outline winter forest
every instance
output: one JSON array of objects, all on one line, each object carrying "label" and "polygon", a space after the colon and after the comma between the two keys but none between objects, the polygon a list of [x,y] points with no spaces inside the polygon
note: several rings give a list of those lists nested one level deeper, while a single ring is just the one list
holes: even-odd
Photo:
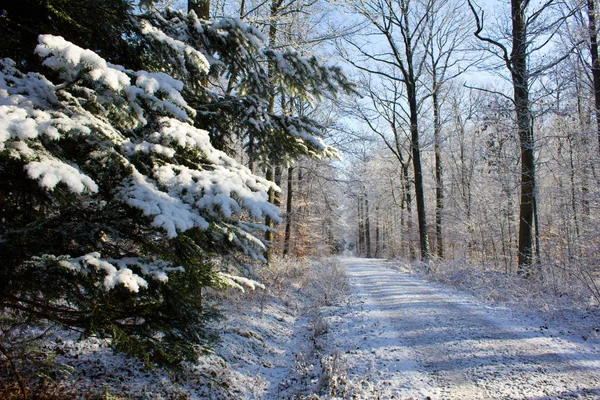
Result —
[{"label": "winter forest", "polygon": [[[248,398],[413,398],[413,392],[382,392],[369,377],[355,381],[332,332],[343,315],[351,316],[351,282],[363,269],[347,271],[339,257],[381,260],[410,276],[451,286],[502,305],[587,319],[585,341],[598,339],[600,290],[600,78],[597,0],[21,0],[1,2],[0,20],[0,397],[9,399]],[[338,334],[350,340],[352,328]]]}]

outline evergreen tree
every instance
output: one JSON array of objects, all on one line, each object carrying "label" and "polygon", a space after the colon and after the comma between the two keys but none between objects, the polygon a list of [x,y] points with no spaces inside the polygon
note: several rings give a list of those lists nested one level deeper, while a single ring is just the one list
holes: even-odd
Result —
[{"label": "evergreen tree", "polygon": [[[206,313],[201,302],[202,286],[238,285],[249,281],[214,269],[216,259],[236,252],[261,260],[265,246],[256,234],[267,228],[258,221],[266,216],[279,222],[278,209],[268,202],[268,189],[278,189],[212,145],[253,134],[262,153],[284,159],[301,154],[334,154],[321,140],[319,126],[309,119],[287,117],[267,111],[269,87],[273,85],[315,99],[351,86],[337,68],[323,67],[313,58],[305,59],[291,49],[279,52],[263,47],[264,37],[235,18],[201,22],[194,14],[151,8],[135,12],[131,2],[118,0],[102,3],[46,0],[37,24],[25,8],[6,7],[0,28],[13,36],[2,35],[6,50],[0,75],[0,202],[3,223],[0,233],[0,297],[4,313],[49,321],[90,334],[113,338],[113,345],[156,362],[175,363],[184,358],[193,358],[207,342],[203,329]],[[85,20],[99,7],[109,15],[120,15],[118,23],[97,30]],[[229,81],[230,90],[219,92],[200,85],[205,74]],[[46,34],[39,35],[34,57],[28,54],[30,36],[47,31],[72,39]],[[277,73],[268,77],[264,67],[269,60],[277,66]],[[63,17],[45,20],[50,11]]]}]

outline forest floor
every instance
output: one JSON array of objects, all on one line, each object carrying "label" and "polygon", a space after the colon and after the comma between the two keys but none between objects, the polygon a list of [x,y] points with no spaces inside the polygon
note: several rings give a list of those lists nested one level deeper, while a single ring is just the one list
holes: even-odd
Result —
[{"label": "forest floor", "polygon": [[210,328],[221,336],[211,353],[177,371],[150,369],[141,362],[112,351],[106,341],[91,338],[81,341],[70,332],[58,330],[48,337],[44,347],[58,356],[54,360],[69,372],[47,389],[46,399],[82,398],[95,399],[379,399],[600,399],[600,318],[598,306],[590,306],[589,296],[582,292],[573,298],[557,285],[553,294],[513,275],[451,265],[439,268],[434,275],[425,274],[415,266],[379,259],[345,258],[341,259],[302,262],[281,260],[256,272],[267,289],[242,292],[230,290],[207,292],[207,299],[220,309],[222,317],[211,322]]},{"label": "forest floor", "polygon": [[381,260],[349,258],[341,260],[347,269],[352,294],[350,304],[325,318],[329,325],[327,350],[337,366],[333,374],[337,378],[330,385],[330,397],[354,398],[509,399],[600,399],[600,340],[598,336],[599,320],[579,324],[577,318],[590,319],[590,314],[575,312],[571,316],[548,318],[538,312],[525,313],[509,308],[490,304],[446,285],[426,281],[417,276],[397,271],[397,264]]}]

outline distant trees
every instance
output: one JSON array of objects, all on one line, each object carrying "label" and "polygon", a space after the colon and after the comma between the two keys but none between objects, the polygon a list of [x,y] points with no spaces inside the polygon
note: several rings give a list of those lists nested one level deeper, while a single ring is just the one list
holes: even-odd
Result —
[{"label": "distant trees", "polygon": [[[460,6],[450,1],[433,0],[415,2],[393,1],[376,2],[358,1],[351,3],[350,11],[365,21],[366,26],[360,34],[347,39],[349,48],[345,51],[345,59],[365,75],[363,89],[366,97],[371,99],[371,111],[353,112],[375,133],[380,136],[401,164],[403,179],[412,180],[417,208],[421,255],[423,262],[430,258],[429,234],[426,213],[424,176],[422,157],[423,142],[429,142],[423,138],[426,112],[431,112],[436,160],[436,226],[435,243],[438,256],[443,257],[443,231],[442,224],[443,204],[443,171],[441,151],[443,138],[441,131],[443,123],[442,108],[447,82],[462,73],[466,67],[463,44],[467,41],[466,26],[460,18]],[[403,154],[404,138],[407,133],[409,138],[409,154]],[[412,178],[409,177],[405,158],[412,164]],[[383,128],[377,123],[379,117],[389,126]],[[412,196],[408,196],[406,206],[410,209]],[[356,108],[362,107],[358,102]]]},{"label": "distant trees", "polygon": [[444,258],[443,233],[444,187],[444,173],[442,149],[444,140],[442,136],[442,128],[445,120],[443,106],[449,89],[447,84],[465,72],[474,57],[466,57],[466,51],[470,41],[467,20],[463,15],[463,5],[445,0],[437,0],[432,6],[427,19],[428,27],[426,36],[422,38],[424,48],[427,55],[426,69],[428,73],[431,98],[435,163],[436,200],[435,215],[436,237],[436,254],[438,258]]},{"label": "distant trees", "polygon": [[[352,51],[347,52],[345,59],[359,70],[372,75],[400,83],[402,87],[401,94],[406,105],[406,111],[402,109],[410,136],[410,148],[413,166],[415,194],[420,242],[421,260],[428,261],[430,257],[430,248],[428,235],[421,154],[421,148],[419,124],[424,98],[421,87],[427,59],[426,52],[420,47],[420,39],[427,34],[427,19],[434,2],[429,0],[413,2],[388,0],[377,2],[367,1],[354,1],[350,7],[354,13],[362,18],[368,23],[367,32],[360,33],[370,40],[351,38],[347,42]],[[377,38],[376,44],[372,43],[374,38]]]},{"label": "distant trees", "polygon": [[[454,1],[386,2],[352,2],[349,12],[364,22],[364,30],[339,45],[342,55],[358,72],[363,98],[346,108],[356,122],[355,134],[369,140],[377,138],[382,144],[368,153],[378,160],[366,160],[364,169],[388,170],[381,165],[384,149],[397,161],[397,174],[390,189],[384,179],[364,181],[367,187],[354,189],[396,200],[403,216],[397,223],[410,227],[410,197],[403,188],[408,184],[417,200],[419,186],[423,188],[424,209],[436,209],[435,230],[433,220],[426,220],[426,231],[439,257],[463,258],[531,278],[557,273],[553,268],[570,268],[595,259],[586,250],[585,262],[573,251],[579,246],[594,248],[582,243],[582,232],[598,231],[596,219],[591,217],[590,206],[598,201],[598,156],[590,152],[591,135],[597,135],[595,71],[596,3],[532,2],[512,1],[510,6],[484,10],[472,2],[466,4],[472,9],[466,20],[464,13],[452,13],[461,6]],[[400,244],[414,239],[403,228],[392,252],[410,258],[412,254]],[[414,131],[419,135],[421,169],[414,160]],[[473,74],[459,75],[473,65],[484,78],[479,81]],[[553,263],[558,254],[570,254],[560,267]],[[370,196],[369,204],[386,203],[382,198]],[[356,211],[359,222],[366,212],[364,206]],[[362,156],[357,155],[352,162],[362,165]],[[356,233],[364,231],[364,224],[358,223]],[[378,225],[373,224],[370,234],[374,236]],[[582,279],[589,283],[589,270]],[[411,90],[411,82],[416,82],[417,90]],[[423,178],[419,184],[418,170]]]}]

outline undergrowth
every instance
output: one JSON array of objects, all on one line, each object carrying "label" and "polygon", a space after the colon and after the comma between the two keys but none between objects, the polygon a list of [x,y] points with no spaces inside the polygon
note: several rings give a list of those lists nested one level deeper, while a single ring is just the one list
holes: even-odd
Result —
[{"label": "undergrowth", "polygon": [[246,376],[232,365],[245,362],[260,363],[263,356],[273,356],[271,347],[280,345],[286,339],[280,337],[297,318],[304,318],[308,334],[304,342],[300,343],[290,375],[296,379],[285,392],[292,398],[318,398],[317,392],[326,393],[332,381],[326,365],[320,362],[329,327],[322,317],[322,309],[344,303],[349,289],[343,266],[332,260],[276,259],[268,265],[249,266],[250,278],[263,284],[264,288],[238,290],[229,288],[224,290],[204,289],[202,295],[206,305],[219,307],[224,318],[210,323],[210,329],[221,335],[221,341],[211,354],[202,357],[195,363],[182,363],[176,372],[146,364],[113,351],[105,339],[86,338],[80,339],[78,334],[55,327],[48,329],[26,320],[15,328],[3,320],[1,343],[3,351],[0,355],[0,398],[13,399],[132,399],[136,398],[171,399],[205,398],[226,399],[262,398],[262,394],[270,388],[261,376]]}]

